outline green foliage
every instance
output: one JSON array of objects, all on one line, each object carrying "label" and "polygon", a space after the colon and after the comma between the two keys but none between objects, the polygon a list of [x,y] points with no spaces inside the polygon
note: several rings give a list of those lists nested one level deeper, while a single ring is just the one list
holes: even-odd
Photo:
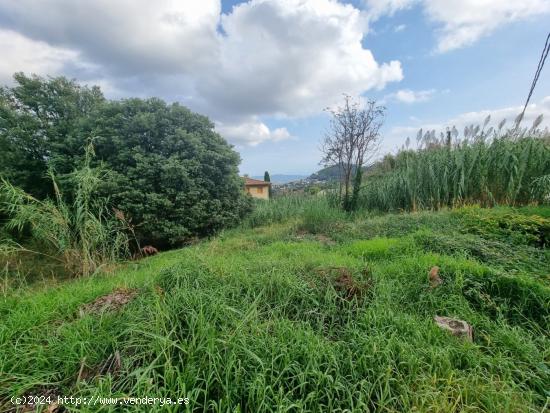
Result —
[{"label": "green foliage", "polygon": [[87,133],[90,129],[89,120],[93,111],[106,101],[98,87],[87,88],[63,77],[43,79],[35,75],[29,77],[21,73],[14,74],[15,86],[0,88],[0,176],[34,196],[41,199],[48,195],[54,196],[54,189],[48,175],[48,168],[53,167],[62,179],[64,175],[72,172],[84,156]]},{"label": "green foliage", "polygon": [[415,245],[427,251],[450,255],[460,255],[486,263],[490,263],[493,266],[514,273],[521,271],[529,271],[542,276],[546,273],[544,252],[529,245],[511,244],[503,240],[492,238],[483,238],[474,228],[473,233],[449,232],[437,232],[421,230],[412,234]]},{"label": "green foliage", "polygon": [[303,208],[302,219],[299,225],[300,228],[313,234],[329,234],[341,227],[341,223],[348,218],[344,212],[337,208],[331,208],[326,198],[327,197],[316,197]]},{"label": "green foliage", "polygon": [[106,178],[102,188],[117,208],[125,212],[136,225],[136,232],[143,241],[159,246],[176,245],[193,236],[209,235],[224,227],[236,224],[250,208],[250,200],[243,195],[242,183],[238,176],[239,155],[213,129],[213,124],[205,117],[196,114],[177,104],[167,105],[159,99],[142,100],[130,99],[105,105],[98,113],[95,121],[96,151],[99,158],[113,171]]},{"label": "green foliage", "polygon": [[[214,125],[205,117],[192,112],[178,104],[169,105],[159,99],[131,99],[116,101],[106,101],[97,87],[87,88],[61,77],[46,79],[16,74],[16,86],[2,89],[0,96],[0,176],[39,199],[54,195],[54,190],[47,178],[47,168],[53,167],[60,182],[66,188],[70,183],[70,175],[84,156],[85,136],[94,136],[97,165],[101,164],[110,171],[103,178],[98,191],[131,220],[140,241],[162,247],[177,245],[192,237],[209,235],[224,227],[236,224],[250,208],[250,200],[244,196],[238,173],[239,156],[226,141],[214,131]],[[74,187],[66,195],[73,197]]]},{"label": "green foliage", "polygon": [[[191,411],[405,412],[542,412],[548,405],[550,341],[548,336],[550,280],[536,277],[521,259],[514,270],[503,268],[498,246],[545,250],[531,245],[525,236],[502,238],[498,232],[488,231],[480,235],[463,217],[469,210],[383,215],[369,218],[344,214],[335,221],[348,226],[340,243],[327,245],[313,237],[301,237],[303,230],[292,225],[304,219],[300,215],[286,224],[228,230],[214,239],[127,265],[112,275],[77,280],[52,287],[14,291],[0,302],[0,348],[0,407],[9,406],[9,397],[48,391],[83,397],[189,397]],[[138,288],[138,297],[120,311],[76,317],[79,306],[118,287]],[[474,327],[474,342],[464,342],[435,326],[434,314],[464,319]],[[476,223],[483,229],[483,220],[502,214],[517,215],[510,207],[497,210],[479,209]],[[444,284],[430,290],[426,273],[437,264]],[[120,354],[120,369],[100,369],[114,353]],[[135,406],[135,411],[167,411],[167,406]],[[312,208],[313,197],[299,205],[302,212]],[[544,256],[539,269],[550,267],[550,255]],[[102,412],[120,411],[120,406],[102,406]],[[92,411],[86,406],[66,406],[73,411]],[[488,240],[492,240],[484,254],[474,255]],[[523,231],[517,225],[509,231]],[[511,248],[502,253],[515,255]]]},{"label": "green foliage", "polygon": [[367,260],[375,260],[390,259],[400,254],[403,254],[408,248],[408,243],[406,239],[396,238],[376,237],[371,239],[355,241],[346,248],[346,252],[354,256],[361,257]]},{"label": "green foliage", "polygon": [[31,241],[38,250],[32,251],[20,244],[5,241],[1,243],[5,254],[27,251],[47,256],[62,263],[67,271],[74,275],[90,275],[103,265],[111,263],[129,254],[129,240],[125,232],[125,222],[117,219],[110,213],[105,203],[98,199],[95,193],[102,178],[90,167],[93,151],[92,145],[87,148],[84,166],[72,174],[72,180],[76,189],[73,203],[68,203],[58,187],[54,174],[50,171],[50,176],[55,192],[55,200],[48,199],[39,200],[3,179],[0,184],[0,212],[8,217],[4,228],[9,231],[15,231],[23,237],[24,242],[30,243],[24,236],[27,231]]},{"label": "green foliage", "polygon": [[245,218],[244,225],[248,227],[255,227],[288,221],[294,219],[302,214],[306,204],[314,202],[314,198],[301,195],[290,195],[275,197],[269,202],[265,202],[258,200],[255,201],[253,211]]},{"label": "green foliage", "polygon": [[[271,182],[269,173],[270,172],[266,171],[264,173],[264,179],[262,179],[266,182]],[[271,198],[273,195],[272,185],[271,187],[270,185],[269,190],[269,197]]]},{"label": "green foliage", "polygon": [[468,208],[463,210],[459,213],[464,222],[465,230],[478,234],[486,238],[490,238],[494,237],[499,239],[508,241],[514,244],[527,244],[539,247],[546,247],[550,242],[550,219],[535,215],[526,215],[504,210],[493,209],[491,213],[487,213],[478,208]]},{"label": "green foliage", "polygon": [[[309,179],[312,179],[324,181],[339,181],[341,173],[340,168],[337,164],[333,166],[328,166],[321,169],[310,176]],[[354,168],[354,172],[355,170],[357,168]]]},{"label": "green foliage", "polygon": [[523,205],[547,202],[549,194],[545,177],[550,173],[550,147],[547,141],[541,138],[516,138],[504,136],[488,140],[481,138],[471,143],[463,142],[454,147],[431,146],[417,151],[406,150],[401,152],[392,159],[386,158],[380,166],[380,173],[366,178],[366,183],[361,192],[360,204],[366,208],[384,211],[401,210],[415,211],[421,209],[436,210],[440,208],[474,204],[485,206],[504,205]]}]

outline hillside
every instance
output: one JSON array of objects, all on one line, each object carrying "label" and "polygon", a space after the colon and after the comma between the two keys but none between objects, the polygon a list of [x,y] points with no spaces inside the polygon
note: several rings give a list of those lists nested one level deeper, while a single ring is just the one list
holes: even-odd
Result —
[{"label": "hillside", "polygon": [[[316,172],[312,174],[308,177],[309,180],[328,181],[335,181],[340,179],[339,167],[337,165],[323,168]],[[356,169],[355,165],[352,170],[354,175]],[[367,171],[368,169],[367,167],[363,167],[363,171]]]},{"label": "hillside", "polygon": [[[140,261],[127,263],[102,275],[41,286],[10,288],[1,302],[0,356],[0,410],[11,409],[10,395],[76,396],[93,400],[97,397],[153,397],[188,398],[188,411],[333,411],[536,412],[548,405],[550,288],[548,243],[550,239],[549,208],[497,209],[468,208],[449,211],[351,218],[324,205],[322,200],[303,199],[291,206],[274,203],[256,212],[242,228],[228,231],[211,240]],[[454,317],[469,322],[473,328],[473,343],[455,337],[435,326],[434,315]],[[443,284],[430,289],[427,271],[438,265]],[[128,299],[129,303],[105,300],[83,307],[113,290]],[[180,407],[134,406],[134,411],[181,411]],[[99,406],[67,405],[70,411],[99,411]],[[101,411],[121,411],[113,405],[104,405]]]}]

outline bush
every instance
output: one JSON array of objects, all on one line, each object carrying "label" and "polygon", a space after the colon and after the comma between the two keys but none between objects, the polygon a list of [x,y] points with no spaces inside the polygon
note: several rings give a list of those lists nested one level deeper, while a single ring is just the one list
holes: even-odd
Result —
[{"label": "bush", "polygon": [[[237,223],[250,208],[250,200],[244,196],[243,185],[238,175],[239,156],[223,138],[215,132],[213,123],[206,118],[178,104],[169,105],[159,99],[106,101],[98,88],[82,87],[64,78],[46,79],[17,74],[15,87],[2,89],[0,95],[0,175],[40,200],[55,194],[51,183],[43,179],[49,167],[56,169],[58,180],[69,189],[71,173],[84,156],[85,136],[94,136],[97,157],[93,165],[102,164],[110,169],[97,190],[132,221],[140,241],[160,247],[177,245],[192,237],[209,235],[222,228]],[[74,197],[75,187],[67,191],[66,195]]]},{"label": "bush", "polygon": [[528,215],[494,209],[489,213],[478,208],[467,208],[459,212],[464,224],[465,229],[469,232],[477,234],[487,238],[496,238],[502,240],[509,241],[513,244],[521,245],[526,244],[542,248],[548,245],[550,241],[550,219],[535,215]]},{"label": "bush", "polygon": [[55,199],[38,200],[5,180],[0,182],[0,212],[8,217],[4,229],[17,232],[25,244],[32,244],[37,249],[31,250],[19,243],[7,238],[0,240],[0,248],[4,254],[19,252],[32,252],[55,260],[63,264],[66,271],[74,275],[90,275],[103,266],[129,254],[129,238],[125,232],[126,224],[122,217],[115,217],[103,202],[94,195],[100,181],[99,173],[90,167],[93,150],[90,144],[87,150],[84,166],[71,175],[76,188],[73,204],[67,203],[58,187],[53,171],[50,175],[55,192]]}]

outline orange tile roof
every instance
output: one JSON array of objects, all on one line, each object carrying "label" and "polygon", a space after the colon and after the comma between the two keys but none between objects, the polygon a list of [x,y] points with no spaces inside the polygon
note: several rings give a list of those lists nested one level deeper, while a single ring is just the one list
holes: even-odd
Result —
[{"label": "orange tile roof", "polygon": [[271,183],[266,181],[253,179],[246,177],[245,178],[245,184],[246,186],[250,186],[271,185]]}]

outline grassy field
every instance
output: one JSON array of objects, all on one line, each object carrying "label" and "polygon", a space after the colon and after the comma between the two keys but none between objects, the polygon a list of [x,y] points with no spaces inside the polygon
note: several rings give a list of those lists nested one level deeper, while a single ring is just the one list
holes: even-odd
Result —
[{"label": "grassy field", "polygon": [[[329,207],[323,199],[307,200],[280,200],[258,209],[243,226],[192,246],[121,266],[112,273],[74,280],[7,289],[0,305],[0,411],[15,408],[9,401],[11,396],[44,395],[83,397],[188,397],[188,406],[133,406],[130,411],[284,412],[370,411],[393,412],[542,412],[550,405],[550,207],[478,209],[474,208],[376,216],[367,214],[345,215]],[[79,307],[117,288],[135,289],[138,295],[120,310],[79,315]],[[439,329],[432,320],[435,315],[465,319],[474,329],[474,343],[463,341]],[[66,405],[70,412],[122,411],[120,406]],[[437,264],[444,284],[430,290],[427,273]]]}]

